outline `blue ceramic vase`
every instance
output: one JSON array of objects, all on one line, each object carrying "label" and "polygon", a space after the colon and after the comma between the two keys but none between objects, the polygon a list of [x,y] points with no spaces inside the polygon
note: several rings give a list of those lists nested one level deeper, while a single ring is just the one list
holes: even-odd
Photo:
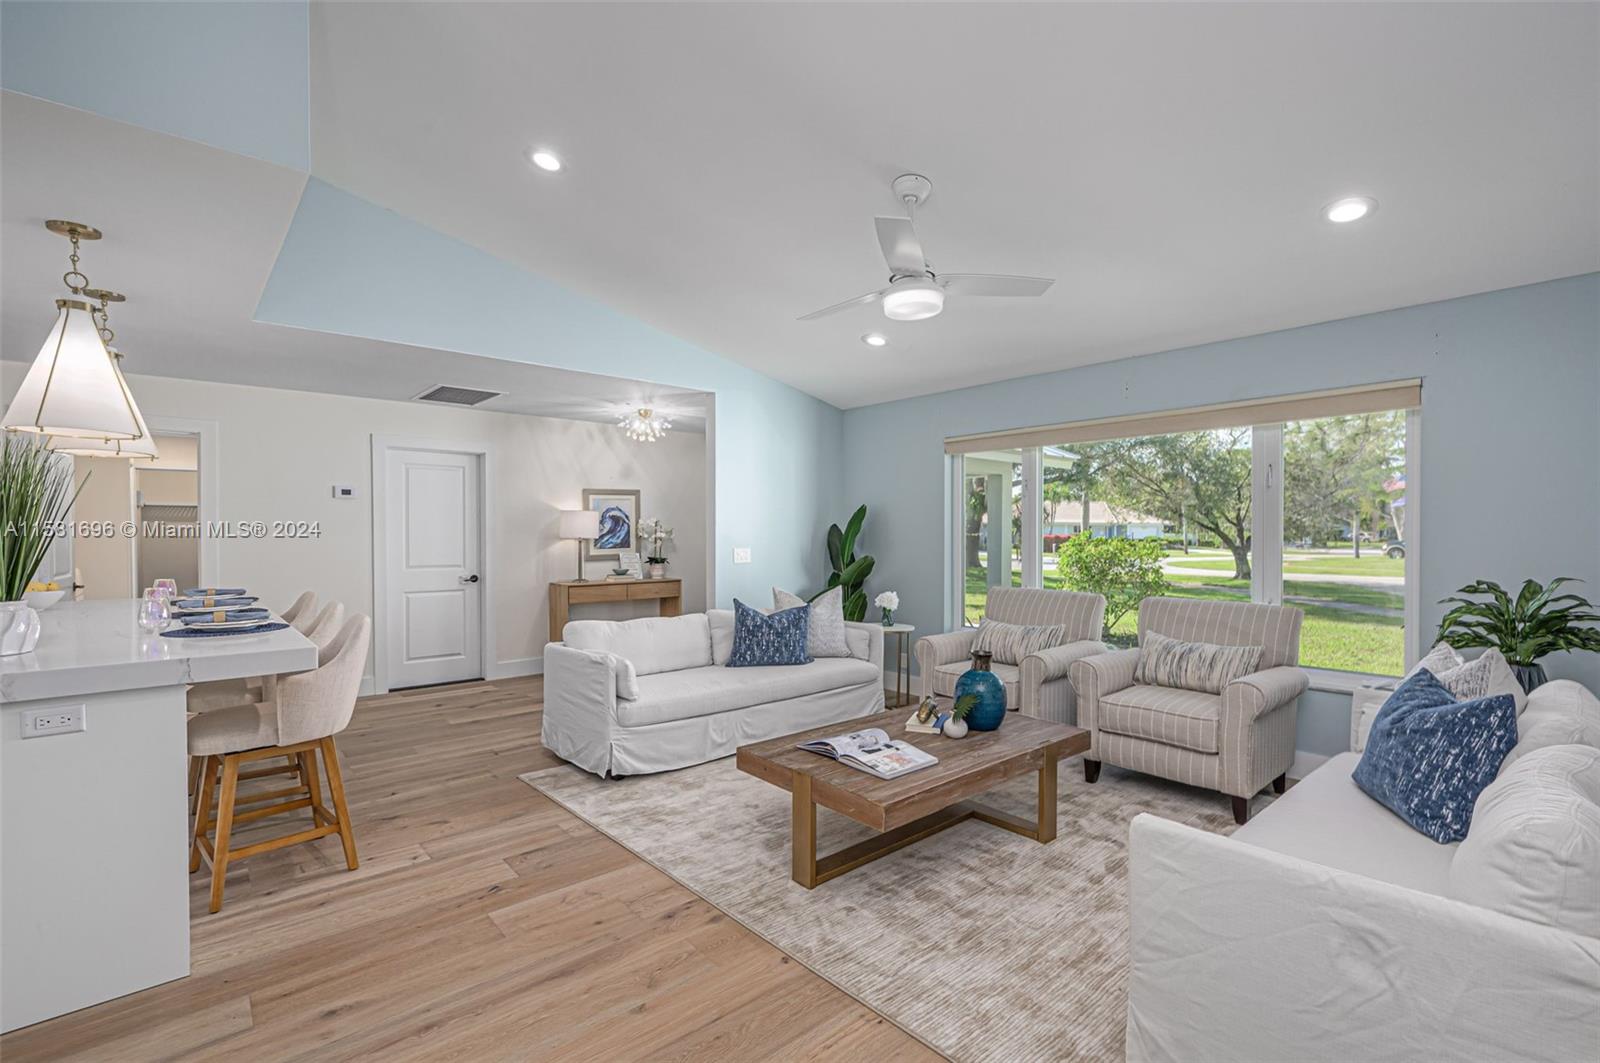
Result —
[{"label": "blue ceramic vase", "polygon": [[1006,702],[1004,686],[999,676],[990,671],[991,654],[987,652],[975,652],[972,656],[973,667],[958,678],[954,691],[956,700],[970,694],[977,696],[977,703],[964,720],[972,731],[992,731],[999,728],[1006,715]]}]

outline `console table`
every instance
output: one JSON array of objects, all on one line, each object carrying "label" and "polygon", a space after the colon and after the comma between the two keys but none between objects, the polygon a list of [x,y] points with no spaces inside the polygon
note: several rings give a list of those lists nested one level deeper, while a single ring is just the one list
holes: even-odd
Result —
[{"label": "console table", "polygon": [[671,617],[682,614],[682,587],[680,578],[666,579],[648,579],[569,581],[550,582],[549,587],[549,642],[561,642],[572,605],[611,602],[655,600],[659,602],[659,615]]}]

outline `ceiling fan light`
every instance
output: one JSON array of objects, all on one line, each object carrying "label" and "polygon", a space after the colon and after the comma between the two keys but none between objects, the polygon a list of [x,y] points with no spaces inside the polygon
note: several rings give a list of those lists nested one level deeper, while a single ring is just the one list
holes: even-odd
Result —
[{"label": "ceiling fan light", "polygon": [[931,281],[914,281],[909,283],[893,285],[882,297],[882,308],[886,317],[899,321],[912,321],[921,320],[935,316],[943,310],[945,292]]},{"label": "ceiling fan light", "polygon": [[76,295],[57,299],[58,317],[0,424],[4,429],[58,436],[119,440],[133,440],[144,434],[130,396],[101,337],[86,298]]}]

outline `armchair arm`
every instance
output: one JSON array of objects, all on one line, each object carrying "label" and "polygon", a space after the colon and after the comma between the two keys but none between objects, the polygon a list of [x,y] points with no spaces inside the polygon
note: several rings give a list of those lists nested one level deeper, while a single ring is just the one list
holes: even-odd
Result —
[{"label": "armchair arm", "polygon": [[1070,663],[1068,674],[1077,702],[1078,725],[1091,733],[1090,759],[1097,759],[1096,716],[1100,697],[1132,685],[1139,656],[1138,648],[1129,648],[1078,658]]},{"label": "armchair arm", "polygon": [[966,629],[953,632],[930,635],[917,640],[914,647],[920,679],[921,698],[933,695],[933,673],[938,666],[960,660],[969,655],[976,635],[976,629]]},{"label": "armchair arm", "polygon": [[1233,796],[1249,797],[1290,768],[1295,757],[1296,700],[1310,682],[1305,672],[1295,666],[1278,666],[1241,677],[1223,687],[1219,724],[1220,776],[1218,789]]},{"label": "armchair arm", "polygon": [[1067,674],[1072,662],[1085,657],[1106,652],[1106,646],[1097,640],[1086,639],[1046,648],[1025,657],[1020,664],[1020,711],[1024,714],[1063,723],[1074,723],[1076,702]]},{"label": "armchair arm", "polygon": [[546,645],[544,659],[544,705],[541,724],[541,743],[560,757],[596,774],[605,775],[610,766],[610,739],[617,720],[618,691],[617,658],[614,654],[573,648],[561,643]]}]

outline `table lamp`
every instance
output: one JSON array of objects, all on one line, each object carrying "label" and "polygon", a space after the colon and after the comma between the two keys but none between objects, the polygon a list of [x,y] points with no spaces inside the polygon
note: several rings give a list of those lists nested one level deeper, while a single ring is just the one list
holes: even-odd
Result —
[{"label": "table lamp", "polygon": [[587,582],[584,576],[581,540],[594,540],[599,535],[599,512],[591,510],[560,511],[560,536],[565,539],[579,540],[577,582]]}]

